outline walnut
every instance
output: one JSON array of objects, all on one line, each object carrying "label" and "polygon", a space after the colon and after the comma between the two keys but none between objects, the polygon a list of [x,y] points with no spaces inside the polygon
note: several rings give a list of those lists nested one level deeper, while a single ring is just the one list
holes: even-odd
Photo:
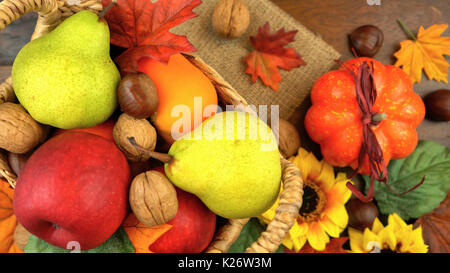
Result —
[{"label": "walnut", "polygon": [[129,142],[128,138],[133,137],[138,145],[145,149],[154,150],[156,145],[157,135],[155,128],[151,125],[149,121],[145,119],[138,119],[134,118],[127,114],[124,113],[123,112],[114,126],[113,133],[114,140],[119,149],[124,153],[128,160],[136,162],[141,161],[145,161],[149,159],[149,155],[143,154],[140,152]]},{"label": "walnut", "polygon": [[136,176],[133,180],[131,185],[129,197],[131,208],[137,219],[143,224],[150,227],[163,224],[174,218],[178,210],[178,202],[175,188],[167,178],[161,173],[157,171],[147,171]]},{"label": "walnut", "polygon": [[21,105],[9,102],[0,104],[0,147],[11,152],[20,154],[27,153],[39,144],[45,137],[47,132],[46,128],[34,120]]},{"label": "walnut", "polygon": [[280,151],[284,157],[288,158],[292,156],[297,152],[300,147],[301,143],[299,134],[295,127],[289,122],[285,120],[281,119],[279,121],[279,142],[278,146]]},{"label": "walnut", "polygon": [[226,38],[235,38],[239,37],[247,30],[250,20],[250,15],[248,7],[246,3],[242,0],[220,0],[214,10],[212,17],[212,25],[215,32],[222,36]]}]

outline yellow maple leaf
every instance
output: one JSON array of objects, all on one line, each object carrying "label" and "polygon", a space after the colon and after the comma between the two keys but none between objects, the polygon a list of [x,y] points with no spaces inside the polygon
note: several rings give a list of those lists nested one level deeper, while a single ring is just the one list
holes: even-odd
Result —
[{"label": "yellow maple leaf", "polygon": [[148,227],[139,222],[139,221],[133,213],[130,213],[123,222],[122,226],[127,234],[131,242],[135,249],[135,253],[152,253],[149,248],[155,241],[170,229],[173,227],[169,224],[157,225],[159,226]]},{"label": "yellow maple leaf", "polygon": [[448,24],[433,25],[426,29],[421,26],[418,32],[417,38],[399,21],[400,24],[410,36],[412,36],[413,40],[405,40],[400,43],[401,47],[394,55],[397,59],[395,66],[400,67],[409,75],[413,83],[421,81],[422,70],[424,70],[428,78],[432,80],[442,81],[448,84],[448,72],[449,64],[443,55],[450,55],[450,37],[441,37],[442,33],[448,28]]}]

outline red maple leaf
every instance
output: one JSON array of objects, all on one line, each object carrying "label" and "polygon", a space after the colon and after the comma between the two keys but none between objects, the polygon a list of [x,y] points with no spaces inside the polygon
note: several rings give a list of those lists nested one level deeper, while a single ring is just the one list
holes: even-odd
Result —
[{"label": "red maple leaf", "polygon": [[[104,17],[108,22],[111,34],[111,43],[120,47],[127,48],[127,50],[115,59],[119,66],[123,74],[137,72],[138,60],[144,57],[149,57],[159,61],[167,63],[171,55],[183,52],[196,52],[195,47],[189,42],[185,36],[176,35],[168,31],[172,28],[192,18],[198,16],[192,10],[203,2],[200,0],[159,0],[154,3],[149,0],[118,0],[116,5],[112,6]],[[102,0],[103,6],[106,7],[111,3],[111,0]]]},{"label": "red maple leaf", "polygon": [[259,76],[264,84],[271,87],[275,91],[277,91],[279,83],[282,79],[278,69],[279,68],[289,71],[294,68],[307,64],[293,48],[285,48],[286,45],[294,41],[294,38],[297,32],[296,30],[287,32],[283,28],[271,35],[269,23],[267,23],[258,29],[257,37],[250,37],[250,39],[254,49],[244,60],[248,65],[245,73],[252,75],[252,81],[254,84]]}]

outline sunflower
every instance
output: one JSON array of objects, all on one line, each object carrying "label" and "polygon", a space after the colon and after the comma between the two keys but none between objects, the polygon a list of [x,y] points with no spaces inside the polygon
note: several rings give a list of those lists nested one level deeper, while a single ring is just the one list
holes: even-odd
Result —
[{"label": "sunflower", "polygon": [[[282,244],[289,249],[293,249],[297,252],[304,246],[307,240],[311,247],[319,251],[324,250],[331,237],[338,238],[340,234],[346,227],[348,223],[348,215],[345,208],[345,204],[351,196],[350,190],[346,187],[346,183],[350,181],[347,177],[345,173],[339,173],[336,177],[332,166],[323,161],[318,161],[312,153],[300,148],[297,156],[288,159],[298,166],[302,175],[304,182],[302,207],[300,208],[299,215],[286,237],[282,240]],[[278,205],[278,199],[273,206],[258,218],[267,224],[274,218],[276,208]]]},{"label": "sunflower", "polygon": [[363,232],[349,227],[349,235],[351,252],[356,253],[382,252],[386,253],[390,252],[401,253],[427,253],[428,247],[424,242],[422,235],[422,230],[421,225],[414,230],[412,224],[408,225],[395,213],[388,216],[388,223],[386,227],[376,218],[371,229],[367,228]]}]

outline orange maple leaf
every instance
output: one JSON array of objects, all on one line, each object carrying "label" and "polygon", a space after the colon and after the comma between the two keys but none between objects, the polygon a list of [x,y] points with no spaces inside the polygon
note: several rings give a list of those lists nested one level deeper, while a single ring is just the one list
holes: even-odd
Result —
[{"label": "orange maple leaf", "polygon": [[279,83],[282,79],[278,69],[279,68],[289,71],[292,69],[306,64],[299,54],[292,48],[285,48],[286,45],[293,41],[297,31],[293,31],[285,32],[283,28],[271,35],[269,23],[267,23],[258,29],[257,37],[250,37],[251,42],[255,50],[250,53],[243,61],[248,64],[245,73],[252,75],[252,82],[255,83],[258,77],[262,80],[264,84],[271,87],[274,91],[278,91],[278,87]]},{"label": "orange maple leaf", "polygon": [[133,213],[130,213],[123,222],[122,226],[127,234],[131,242],[135,249],[135,253],[153,253],[148,249],[155,241],[165,233],[173,227],[169,224],[157,225],[159,226],[148,227],[139,222],[139,221]]},{"label": "orange maple leaf", "polygon": [[411,36],[413,40],[405,40],[400,43],[401,47],[402,48],[393,55],[398,59],[394,66],[401,67],[410,77],[413,83],[421,81],[422,70],[424,70],[428,78],[432,80],[442,81],[448,84],[448,72],[449,64],[443,55],[450,55],[450,37],[441,37],[442,33],[446,30],[448,26],[447,24],[433,25],[426,29],[421,26],[418,32],[417,38],[399,21],[400,24],[405,30]]},{"label": "orange maple leaf", "polygon": [[18,223],[13,211],[13,197],[14,191],[6,181],[0,179],[0,253],[23,253],[23,251],[19,249],[14,241],[13,235],[16,227]]}]

